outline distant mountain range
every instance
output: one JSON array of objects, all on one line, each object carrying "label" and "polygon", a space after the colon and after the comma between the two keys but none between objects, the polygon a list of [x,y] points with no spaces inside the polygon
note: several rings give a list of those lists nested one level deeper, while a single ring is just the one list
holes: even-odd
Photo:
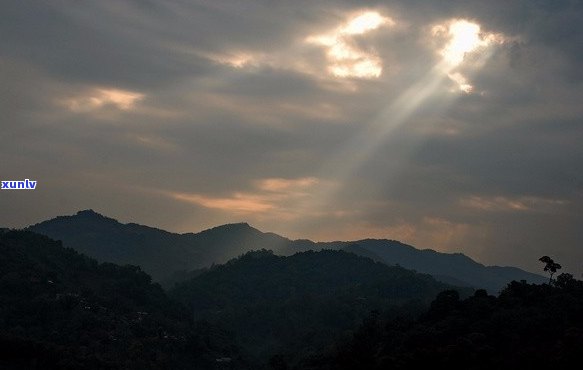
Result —
[{"label": "distant mountain range", "polygon": [[438,252],[429,249],[423,250],[392,240],[365,239],[357,241],[315,242],[308,240],[290,240],[276,234],[262,232],[244,223],[223,225],[197,233],[179,234],[133,223],[124,224],[90,210],[85,210],[71,216],[62,216],[30,226],[29,230],[63,241],[64,245],[104,262],[139,265],[156,280],[161,282],[176,281],[192,276],[190,271],[225,262],[252,250],[268,249],[279,255],[290,255],[302,251],[327,249],[348,251],[390,265],[395,265],[429,274],[441,281],[453,285],[487,289],[490,293],[496,293],[512,280],[524,280],[534,283],[544,282],[547,278],[513,267],[485,266],[460,253],[451,254]]},{"label": "distant mountain range", "polygon": [[275,234],[263,233],[243,223],[224,225],[198,233],[177,234],[154,228],[133,223],[123,224],[114,219],[103,216],[91,210],[84,210],[72,216],[61,216],[29,227],[28,230],[49,236],[54,239],[63,241],[64,245],[101,261],[122,264],[131,264],[138,265],[156,280],[160,281],[171,277],[175,272],[184,272],[209,266],[215,263],[223,263],[248,251],[265,248],[270,249],[279,254],[283,253],[288,244],[288,240]]}]

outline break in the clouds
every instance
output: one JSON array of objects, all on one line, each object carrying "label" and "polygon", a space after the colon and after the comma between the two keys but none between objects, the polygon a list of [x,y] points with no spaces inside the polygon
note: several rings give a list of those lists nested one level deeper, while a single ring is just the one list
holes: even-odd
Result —
[{"label": "break in the clouds", "polygon": [[391,1],[188,1],[106,0],[97,2],[60,0],[47,2],[7,0],[0,5],[0,109],[2,116],[0,171],[2,178],[32,178],[39,182],[34,192],[0,192],[0,225],[17,227],[89,207],[125,221],[141,222],[176,231],[195,231],[226,222],[247,221],[259,228],[288,236],[319,239],[389,238],[444,251],[460,251],[486,263],[513,264],[534,270],[541,254],[551,255],[574,273],[583,271],[581,250],[583,135],[581,26],[583,7],[580,1]]},{"label": "break in the clouds", "polygon": [[339,77],[377,78],[381,75],[383,67],[381,59],[377,56],[373,50],[366,51],[357,45],[353,38],[362,36],[384,26],[390,26],[394,24],[393,20],[380,14],[379,12],[367,11],[360,12],[352,16],[343,24],[324,34],[309,36],[305,41],[325,47],[328,61],[327,71],[334,76]]}]

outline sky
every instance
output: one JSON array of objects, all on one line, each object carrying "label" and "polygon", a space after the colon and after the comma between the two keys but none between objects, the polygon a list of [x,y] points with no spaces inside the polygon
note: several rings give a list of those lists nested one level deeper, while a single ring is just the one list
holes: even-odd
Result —
[{"label": "sky", "polygon": [[195,232],[225,223],[246,222],[259,229],[287,236],[321,241],[384,238],[445,252],[461,252],[485,264],[511,265],[542,272],[539,256],[549,255],[579,278],[583,272],[583,3],[577,0],[403,1],[147,0],[53,1],[3,0],[0,4],[0,180],[37,180],[36,190],[0,190],[0,226],[21,227],[88,208],[124,222],[135,222],[177,232]]}]

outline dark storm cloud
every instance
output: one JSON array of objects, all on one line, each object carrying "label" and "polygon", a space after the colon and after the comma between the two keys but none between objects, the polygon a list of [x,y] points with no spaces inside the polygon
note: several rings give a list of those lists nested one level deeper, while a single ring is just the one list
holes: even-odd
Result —
[{"label": "dark storm cloud", "polygon": [[[326,239],[386,237],[444,250],[465,252],[487,263],[514,264],[533,269],[540,254],[553,254],[574,272],[583,269],[570,262],[583,257],[579,249],[583,184],[579,169],[583,161],[581,47],[583,8],[580,1],[373,1],[129,1],[3,1],[0,7],[0,109],[2,116],[0,143],[2,177],[38,179],[39,189],[26,194],[0,193],[1,225],[22,226],[52,216],[90,207],[126,221],[146,223],[173,230],[192,231],[222,223],[245,220],[261,228],[293,236]],[[481,67],[461,66],[456,69],[474,88],[472,95],[448,91],[457,85],[444,74],[440,87],[411,111],[404,124],[381,135],[366,136],[375,122],[392,119],[400,108],[388,108],[398,97],[419,98],[409,87],[425,88],[418,80],[431,82],[439,55],[431,29],[453,18],[465,18],[480,24],[485,33],[504,34],[505,40]],[[328,74],[333,57],[327,45],[305,42],[309,37],[324,35],[342,40],[347,58],[381,59],[383,71],[379,79],[339,78]],[[378,11],[395,23],[361,35],[341,34],[348,19],[363,10]]]}]

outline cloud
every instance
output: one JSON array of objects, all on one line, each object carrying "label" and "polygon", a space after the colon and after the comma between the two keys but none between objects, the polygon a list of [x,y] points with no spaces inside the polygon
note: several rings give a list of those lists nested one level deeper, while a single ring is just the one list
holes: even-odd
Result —
[{"label": "cloud", "polygon": [[459,66],[465,60],[473,53],[482,52],[488,47],[494,44],[500,44],[505,42],[505,38],[501,33],[482,32],[480,24],[463,19],[454,19],[445,23],[436,25],[432,27],[432,35],[446,44],[438,51],[446,63],[453,67]]},{"label": "cloud", "polygon": [[482,67],[493,51],[494,46],[501,45],[508,41],[508,37],[500,33],[486,32],[482,31],[480,24],[466,19],[451,19],[446,22],[435,24],[431,29],[431,35],[434,39],[433,41],[437,46],[438,52],[442,59],[440,66],[450,79],[457,84],[459,90],[467,94],[471,93],[475,89],[469,82],[468,78],[460,72],[460,68],[466,69],[478,69]]},{"label": "cloud", "polygon": [[133,109],[136,103],[144,98],[144,94],[136,92],[112,88],[92,88],[83,93],[77,93],[76,96],[63,99],[58,102],[63,105],[69,110],[73,112],[89,112],[101,109],[106,107],[111,106],[123,111]]},{"label": "cloud", "polygon": [[204,207],[235,213],[258,213],[267,211],[273,209],[274,206],[265,197],[257,196],[252,194],[236,193],[229,197],[221,198],[208,197],[200,194],[191,194],[173,193],[169,195],[175,199],[200,205]]},{"label": "cloud", "polygon": [[483,197],[474,195],[474,196],[465,197],[460,200],[460,204],[465,207],[471,208],[483,211],[505,212],[510,211],[522,212],[533,211],[542,211],[547,210],[551,207],[556,207],[565,205],[567,201],[556,199],[547,199],[536,197],[523,196],[511,198],[500,196],[495,196]]},{"label": "cloud", "polygon": [[531,254],[558,254],[558,260],[580,261],[580,230],[582,139],[582,52],[574,46],[581,44],[581,4],[564,0],[533,4],[530,0],[454,1],[442,2],[396,1],[386,4],[350,0],[277,2],[258,0],[241,2],[104,0],[96,2],[3,2],[0,30],[0,109],[3,115],[0,142],[3,177],[38,179],[40,187],[28,196],[15,194],[0,198],[0,225],[21,226],[84,208],[93,208],[122,219],[179,231],[194,231],[226,222],[249,221],[257,227],[290,236],[323,239],[388,237],[442,250],[464,252],[485,262],[539,268]]},{"label": "cloud", "polygon": [[318,183],[317,179],[313,177],[306,177],[308,178],[290,179],[276,178],[264,179],[257,181],[257,187],[261,190],[272,192],[277,192],[286,191],[294,189],[303,189],[308,188]]},{"label": "cloud", "polygon": [[474,88],[473,87],[469,82],[467,78],[460,73],[458,72],[454,72],[456,73],[452,73],[448,74],[448,76],[451,80],[457,84],[459,90],[465,93],[470,93],[472,92]]},{"label": "cloud", "polygon": [[383,68],[381,59],[375,54],[374,50],[364,50],[352,39],[356,36],[364,35],[381,27],[393,26],[395,22],[390,18],[373,11],[366,11],[352,15],[350,19],[340,26],[335,29],[324,34],[307,36],[306,42],[322,46],[327,48],[327,56],[329,64],[327,68],[329,73],[337,77],[377,78],[381,75]]},{"label": "cloud", "polygon": [[[174,199],[190,203],[234,215],[244,215],[254,220],[277,219],[289,222],[301,217],[308,217],[313,216],[302,212],[302,203],[307,208],[317,187],[326,186],[319,180],[313,177],[291,179],[279,178],[270,178],[255,180],[251,189],[247,191],[236,191],[226,196],[215,196],[195,193],[163,192],[168,196]],[[319,213],[319,217],[324,216]]]}]

